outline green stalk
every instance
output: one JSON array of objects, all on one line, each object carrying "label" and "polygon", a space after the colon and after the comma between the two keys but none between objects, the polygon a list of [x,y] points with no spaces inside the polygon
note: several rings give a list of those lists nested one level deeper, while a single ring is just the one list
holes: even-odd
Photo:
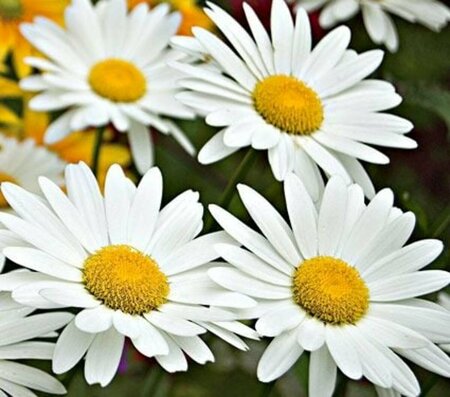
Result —
[{"label": "green stalk", "polygon": [[[236,192],[236,185],[243,179],[250,169],[251,166],[256,158],[256,151],[250,148],[244,157],[239,166],[229,181],[219,201],[218,205],[223,208],[228,208]],[[212,217],[208,212],[207,217],[205,224],[205,232],[209,232],[213,225],[214,221]]]},{"label": "green stalk", "polygon": [[276,380],[269,383],[264,384],[263,387],[262,391],[260,395],[262,397],[270,397],[275,388],[276,382]]},{"label": "green stalk", "polygon": [[96,131],[95,139],[94,144],[92,156],[92,170],[93,174],[97,177],[98,176],[98,172],[100,155],[101,147],[105,130],[106,130],[106,127],[99,127]]}]

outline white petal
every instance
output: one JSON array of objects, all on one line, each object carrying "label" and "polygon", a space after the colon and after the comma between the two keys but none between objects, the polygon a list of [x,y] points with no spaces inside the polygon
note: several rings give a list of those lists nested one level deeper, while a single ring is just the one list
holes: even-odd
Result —
[{"label": "white petal", "polygon": [[303,320],[305,316],[305,312],[300,309],[297,305],[287,302],[285,307],[275,309],[261,316],[256,323],[255,328],[261,336],[275,337],[298,326]]},{"label": "white petal", "polygon": [[22,247],[9,247],[4,250],[4,255],[14,262],[28,268],[48,275],[57,278],[68,281],[81,282],[82,280],[82,274],[80,270],[67,264],[60,260],[44,252],[34,248]]},{"label": "white petal", "polygon": [[337,373],[336,369],[336,365],[331,356],[325,344],[318,350],[312,352],[310,357],[309,372],[309,395],[316,397],[331,397],[335,389]]},{"label": "white petal", "polygon": [[214,218],[227,233],[259,257],[280,271],[290,276],[292,272],[292,265],[288,264],[274,249],[270,243],[262,236],[251,229],[232,215],[216,205],[210,205],[209,209]]},{"label": "white petal", "polygon": [[237,270],[223,267],[221,268],[217,267],[209,270],[208,274],[215,282],[224,287],[250,296],[266,299],[289,299],[292,295],[290,288],[272,285],[255,279]]},{"label": "white petal", "polygon": [[270,382],[278,378],[287,372],[291,368],[301,355],[303,353],[303,349],[298,344],[296,340],[296,333],[294,329],[285,333],[273,339],[273,340],[266,349],[259,362],[257,370],[258,379],[262,382]]},{"label": "white petal", "polygon": [[196,336],[205,332],[203,328],[197,325],[196,324],[169,314],[156,311],[152,311],[151,313],[144,315],[147,320],[155,326],[171,334],[176,335],[188,337]]},{"label": "white petal", "polygon": [[152,168],[142,178],[138,186],[130,207],[128,226],[128,240],[131,245],[142,251],[146,248],[152,236],[155,227],[161,204],[163,187],[162,175],[158,168]]},{"label": "white petal", "polygon": [[111,328],[107,331],[96,335],[86,354],[85,373],[86,382],[91,385],[97,383],[104,387],[110,383],[117,371],[122,354],[124,343],[124,336],[118,333],[114,328]]},{"label": "white petal", "polygon": [[138,321],[140,321],[140,333],[138,337],[132,339],[133,344],[138,351],[142,354],[148,357],[152,357],[156,355],[164,355],[169,353],[169,347],[166,340],[163,335],[165,333],[159,331],[152,325],[148,321],[143,318],[139,318]]},{"label": "white petal", "polygon": [[237,187],[241,198],[247,210],[252,218],[269,241],[286,261],[294,266],[296,266],[301,258],[294,243],[294,237],[292,231],[284,220],[271,204],[267,200],[254,190],[241,184]]},{"label": "white petal", "polygon": [[76,326],[83,332],[94,333],[98,333],[103,332],[109,329],[112,325],[112,317],[114,312],[106,307],[102,305],[92,309],[86,309],[77,314],[75,321]]},{"label": "white petal", "polygon": [[361,363],[350,337],[343,327],[326,326],[326,343],[331,355],[339,369],[348,377],[356,380],[362,378],[362,368]]},{"label": "white petal", "polygon": [[2,360],[0,363],[0,378],[4,378],[11,382],[30,388],[48,393],[59,394],[65,394],[66,390],[62,384],[55,378],[44,372],[43,371],[23,364]]},{"label": "white petal", "polygon": [[39,291],[39,294],[52,302],[65,306],[72,307],[93,308],[98,306],[102,303],[95,299],[85,288],[82,284],[78,284],[60,283],[54,282]]},{"label": "white petal", "polygon": [[152,143],[149,129],[144,125],[140,123],[132,121],[128,132],[131,150],[132,151],[133,159],[136,165],[138,171],[142,174],[149,170],[152,165],[153,159],[153,145]]},{"label": "white petal", "polygon": [[172,337],[177,345],[191,358],[196,362],[200,364],[204,364],[208,362],[214,362],[214,355],[206,344],[200,337],[196,336],[190,337],[173,335]]},{"label": "white petal", "polygon": [[302,348],[308,351],[314,351],[320,349],[325,342],[326,332],[324,323],[313,318],[306,318],[300,325],[298,329],[297,339]]},{"label": "white petal", "polygon": [[303,257],[307,259],[317,256],[318,251],[317,220],[317,214],[315,206],[310,196],[301,181],[293,173],[287,177],[284,187],[287,208],[291,225],[299,248]]},{"label": "white petal", "polygon": [[187,361],[181,349],[171,336],[165,334],[165,340],[167,345],[169,349],[168,354],[155,356],[155,358],[158,362],[167,372],[172,373],[180,371],[186,371],[188,367]]},{"label": "white petal", "polygon": [[344,181],[339,177],[332,177],[327,184],[325,190],[321,204],[318,221],[318,254],[325,255],[335,256],[340,240],[341,234],[344,229],[346,216],[347,202],[347,187]]},{"label": "white petal", "polygon": [[231,49],[215,36],[211,33],[201,28],[193,28],[192,31],[194,35],[207,50],[210,55],[217,61],[226,72],[229,75],[235,79],[244,87],[251,92],[256,82],[255,78],[250,72],[247,67],[241,59],[239,59]]},{"label": "white petal", "polygon": [[22,318],[15,319],[3,322],[0,326],[0,330],[2,337],[0,341],[0,346],[11,344],[42,336],[50,332],[57,330],[65,325],[73,318],[73,314],[60,312],[61,313],[45,313]]},{"label": "white petal", "polygon": [[57,374],[61,374],[73,368],[82,358],[91,344],[96,334],[87,333],[80,331],[76,326],[74,321],[73,321],[65,327],[58,339],[55,348],[52,365],[52,370]]},{"label": "white petal", "polygon": [[218,244],[214,247],[220,255],[222,257],[228,262],[238,269],[251,276],[263,281],[273,284],[288,287],[292,286],[292,279],[287,275],[279,271],[260,259],[251,252],[229,244]]},{"label": "white petal", "polygon": [[380,302],[385,301],[393,301],[411,298],[427,294],[442,289],[450,283],[450,273],[438,270],[430,270],[389,277],[391,278],[381,279],[368,284],[371,300]]},{"label": "white petal", "polygon": [[111,243],[114,244],[120,244],[127,243],[127,232],[129,211],[131,203],[127,188],[127,180],[122,169],[119,165],[115,164],[109,168],[106,178],[105,185],[105,207],[109,234]]},{"label": "white petal", "polygon": [[239,148],[231,147],[226,146],[223,141],[224,137],[224,130],[216,134],[203,146],[198,155],[198,159],[200,163],[205,164],[210,164],[218,161],[222,159],[239,150]]}]

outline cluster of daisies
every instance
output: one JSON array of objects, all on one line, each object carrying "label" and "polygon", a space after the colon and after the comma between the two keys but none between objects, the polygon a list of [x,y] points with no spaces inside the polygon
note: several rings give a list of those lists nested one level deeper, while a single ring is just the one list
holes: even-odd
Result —
[{"label": "cluster of daisies", "polygon": [[[249,4],[243,4],[249,32],[214,2],[188,15],[201,22],[192,28],[192,37],[177,35],[187,29],[183,9],[193,10],[191,1],[154,2],[115,0],[73,0],[64,10],[64,25],[49,16],[57,7],[53,1],[0,0],[0,16],[16,22],[24,14],[14,60],[20,67],[20,89],[0,80],[14,96],[19,90],[33,92],[25,104],[38,122],[27,127],[43,130],[22,140],[0,136],[0,243],[3,267],[6,260],[19,266],[0,275],[0,395],[25,396],[32,390],[64,395],[65,387],[53,376],[14,360],[32,359],[51,360],[53,374],[61,374],[82,365],[87,383],[107,386],[117,373],[126,337],[140,354],[154,359],[168,372],[187,371],[189,358],[202,365],[215,359],[202,337],[208,331],[241,350],[249,349],[243,339],[272,339],[258,363],[257,376],[261,382],[272,382],[287,372],[303,354],[309,354],[309,397],[331,397],[335,389],[338,370],[352,380],[365,378],[374,385],[380,397],[419,396],[421,385],[403,358],[439,375],[450,377],[450,316],[450,297],[441,294],[439,304],[420,298],[448,286],[450,274],[442,270],[422,270],[442,253],[442,242],[431,239],[408,243],[415,225],[415,216],[394,206],[394,194],[389,188],[377,192],[360,161],[387,165],[389,158],[371,145],[405,149],[417,148],[416,142],[405,135],[414,128],[410,121],[387,112],[403,101],[390,82],[369,78],[384,59],[381,49],[358,53],[349,48],[351,33],[347,26],[336,27],[314,46],[307,11],[322,7],[320,23],[327,28],[361,11],[372,40],[395,50],[399,43],[388,11],[438,30],[449,21],[450,9],[436,1],[366,0],[299,0],[294,16],[285,0],[273,0],[269,33]],[[189,153],[196,151],[174,120],[200,117],[218,130],[198,153],[199,163],[212,164],[241,149],[265,151],[275,179],[283,183],[288,219],[284,218],[268,200],[249,186],[237,185],[239,195],[257,231],[222,208],[213,204],[208,209],[222,230],[202,233],[204,209],[197,192],[187,190],[163,206],[163,177],[154,164],[150,128],[171,136]],[[121,169],[129,157],[105,140],[110,131],[127,135],[133,160],[142,177],[137,184]],[[89,165],[57,155],[86,142],[95,161]],[[24,13],[39,4],[48,13],[28,21]],[[101,163],[97,150],[108,150],[115,164]],[[39,112],[55,113],[51,121],[38,119]],[[104,178],[99,178],[99,162],[104,165]]]}]

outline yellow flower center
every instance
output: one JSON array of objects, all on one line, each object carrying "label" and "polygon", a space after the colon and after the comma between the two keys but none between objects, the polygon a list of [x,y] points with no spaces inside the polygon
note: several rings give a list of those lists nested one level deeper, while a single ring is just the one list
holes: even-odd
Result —
[{"label": "yellow flower center", "polygon": [[283,131],[295,135],[309,135],[316,131],[322,124],[324,118],[322,102],[316,93],[304,83],[296,78],[291,76],[281,75],[273,75],[259,82],[256,86],[252,94],[255,110],[269,123]]},{"label": "yellow flower center", "polygon": [[88,80],[90,85],[94,92],[103,97],[115,102],[134,102],[140,99],[146,93],[147,87],[146,79],[142,72],[133,64],[127,61],[111,58],[99,62],[93,66],[89,74]]},{"label": "yellow flower center", "polygon": [[[18,184],[17,180],[12,176],[8,174],[1,172],[0,173],[0,185],[4,182],[10,182],[16,184]],[[4,196],[3,193],[2,194],[0,189],[0,208],[5,208],[9,207],[9,205]]]},{"label": "yellow flower center", "polygon": [[167,278],[153,259],[128,245],[110,245],[99,250],[85,260],[83,271],[83,279],[86,289],[109,308],[133,315],[140,315],[150,312],[166,302],[169,291],[169,286]]},{"label": "yellow flower center", "polygon": [[23,9],[21,0],[0,0],[0,17],[7,19],[16,19],[20,17],[22,15]]},{"label": "yellow flower center", "polygon": [[369,290],[357,270],[342,260],[326,256],[320,256],[306,260],[300,264],[293,277],[293,290],[295,302],[304,309],[307,313],[323,322],[337,325],[357,323],[367,311],[369,304]]}]

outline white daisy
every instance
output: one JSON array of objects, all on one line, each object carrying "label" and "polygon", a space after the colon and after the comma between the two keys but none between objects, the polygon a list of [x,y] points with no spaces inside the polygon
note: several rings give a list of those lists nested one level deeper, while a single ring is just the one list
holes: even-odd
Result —
[{"label": "white daisy", "polygon": [[445,27],[450,19],[450,8],[444,4],[436,0],[325,0],[297,0],[298,5],[305,8],[308,11],[313,11],[322,7],[319,19],[320,25],[324,28],[329,28],[335,25],[351,18],[361,11],[365,27],[373,42],[377,44],[383,44],[392,52],[397,52],[399,45],[398,33],[392,18],[389,14],[393,14],[406,20],[413,23],[419,23],[435,31],[439,31]]},{"label": "white daisy", "polygon": [[45,136],[46,142],[50,143],[58,141],[74,130],[81,130],[91,126],[103,126],[111,122],[120,132],[128,132],[133,156],[138,169],[142,174],[149,169],[153,160],[153,152],[151,138],[147,127],[151,126],[165,134],[171,134],[189,152],[193,155],[194,149],[181,130],[166,117],[187,119],[195,117],[193,112],[173,98],[178,91],[176,82],[183,74],[166,67],[166,61],[184,58],[183,54],[167,47],[169,40],[176,32],[181,20],[180,13],[169,13],[170,7],[166,3],[159,5],[150,11],[146,3],[139,4],[128,14],[126,0],[101,0],[94,7],[89,0],[73,0],[65,13],[65,29],[45,18],[36,18],[33,24],[22,24],[21,29],[23,34],[46,58],[28,58],[27,62],[41,71],[41,75],[29,77],[21,81],[22,89],[42,92],[30,101],[30,107],[37,111],[68,110],[50,125]]},{"label": "white daisy", "polygon": [[15,302],[7,292],[0,292],[0,396],[9,395],[13,397],[36,396],[29,389],[55,394],[66,394],[66,389],[58,380],[41,370],[14,361],[27,359],[48,360],[52,358],[55,345],[49,342],[41,341],[30,341],[31,339],[44,337],[67,324],[72,318],[72,314],[59,312],[29,315],[34,309],[25,307]]},{"label": "white daisy", "polygon": [[293,173],[285,181],[285,194],[290,226],[263,196],[246,186],[239,186],[240,196],[251,217],[263,234],[258,233],[218,206],[210,206],[213,216],[226,232],[246,248],[221,243],[215,248],[231,266],[209,269],[209,276],[220,285],[258,300],[258,307],[241,311],[241,317],[257,318],[256,329],[261,336],[274,337],[260,360],[257,373],[260,381],[269,382],[281,376],[295,363],[305,350],[310,351],[309,396],[330,397],[335,387],[337,367],[350,379],[359,379],[363,376],[387,393],[391,388],[406,396],[417,396],[421,390],[413,373],[399,356],[404,357],[429,370],[450,377],[450,359],[433,343],[448,343],[450,339],[450,314],[434,303],[416,298],[444,287],[450,282],[450,274],[440,270],[419,271],[441,253],[443,244],[436,240],[422,240],[403,247],[413,231],[416,217],[411,213],[404,213],[393,206],[393,192],[388,189],[379,192],[369,204],[365,206],[362,189],[357,185],[347,186],[339,176],[332,177],[327,185],[318,210],[303,184]]},{"label": "white daisy", "polygon": [[273,0],[271,23],[271,40],[251,7],[244,3],[244,10],[253,35],[252,38],[231,16],[210,2],[207,13],[231,44],[232,48],[208,31],[199,28],[193,29],[196,39],[222,69],[222,73],[204,70],[196,66],[179,63],[170,63],[174,67],[185,72],[192,77],[181,81],[181,85],[190,90],[177,95],[178,99],[207,115],[206,122],[212,126],[225,127],[202,148],[198,160],[203,163],[215,162],[246,146],[268,151],[269,161],[276,179],[283,180],[291,170],[298,174],[315,197],[319,197],[322,180],[317,165],[329,175],[339,174],[348,182],[355,181],[362,185],[367,195],[374,195],[374,190],[371,181],[357,159],[384,164],[390,161],[385,155],[370,147],[366,143],[392,147],[415,148],[417,143],[403,135],[413,128],[409,121],[393,115],[379,112],[398,105],[402,101],[391,84],[378,80],[363,80],[381,64],[383,52],[379,50],[359,54],[347,49],[350,39],[350,30],[346,27],[340,27],[329,34],[312,50],[311,30],[307,13],[300,8],[294,25],[289,9],[283,0]]},{"label": "white daisy", "polygon": [[[47,150],[46,148],[37,146],[33,140],[18,141],[16,138],[10,138],[0,134],[0,184],[4,182],[12,182],[21,186],[34,193],[38,193],[39,189],[38,182],[38,176],[43,175],[60,185],[63,181],[63,171],[66,164],[57,155]],[[19,241],[12,232],[2,229],[0,225],[0,249],[4,248],[7,244],[15,244]],[[0,191],[0,210],[7,211],[9,206],[4,197]],[[0,250],[0,273],[3,268],[5,259]]]},{"label": "white daisy", "polygon": [[[57,342],[53,359],[53,371],[58,374],[68,371],[85,356],[85,378],[89,384],[98,383],[104,386],[110,382],[117,371],[125,337],[129,337],[137,350],[148,357],[153,357],[169,372],[187,370],[187,361],[184,353],[197,362],[203,364],[214,359],[210,350],[198,335],[205,332],[208,324],[218,322],[221,328],[233,328],[234,313],[216,307],[247,308],[256,304],[254,300],[238,293],[231,292],[216,285],[206,274],[209,262],[218,256],[213,246],[218,243],[234,243],[226,233],[219,232],[197,237],[202,228],[203,209],[197,192],[187,191],[175,198],[160,211],[162,195],[162,176],[157,168],[149,169],[137,188],[125,175],[118,165],[111,166],[106,178],[104,198],[101,194],[94,175],[84,163],[66,167],[67,196],[53,183],[46,178],[38,179],[46,203],[11,183],[2,185],[2,192],[17,215],[1,214],[0,221],[10,230],[19,236],[28,247],[8,247],[2,252],[12,261],[31,270],[13,272],[0,277],[0,289],[12,289],[14,299],[22,304],[43,309],[59,307],[76,308],[80,310],[74,319],[62,332]],[[211,309],[201,305],[215,305]]]}]

